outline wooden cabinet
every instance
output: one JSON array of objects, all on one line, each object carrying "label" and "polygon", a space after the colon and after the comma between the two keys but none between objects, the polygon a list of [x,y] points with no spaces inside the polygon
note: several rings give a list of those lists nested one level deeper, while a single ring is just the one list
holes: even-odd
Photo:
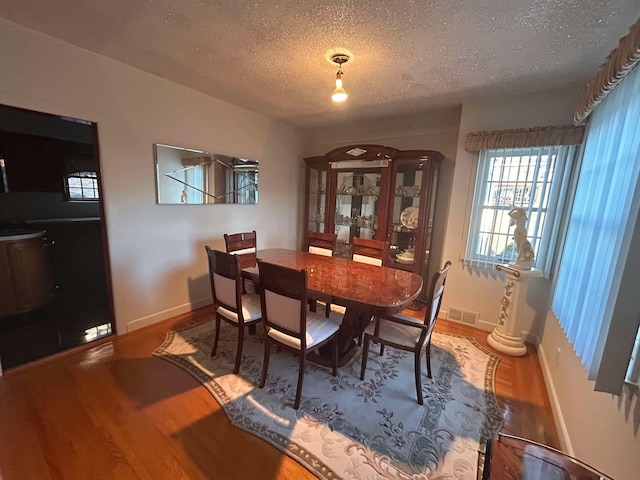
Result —
[{"label": "wooden cabinet", "polygon": [[0,317],[31,311],[41,307],[50,302],[54,294],[54,285],[52,280],[45,237],[43,232],[38,232],[0,237],[0,286]]},{"label": "wooden cabinet", "polygon": [[307,230],[338,234],[336,256],[351,258],[351,244],[354,237],[382,240],[388,242],[388,256],[384,261],[385,266],[411,271],[425,276],[428,271],[438,175],[443,155],[437,151],[421,150],[403,151],[379,145],[356,145],[335,149],[323,156],[305,158],[306,165],[305,240]]}]

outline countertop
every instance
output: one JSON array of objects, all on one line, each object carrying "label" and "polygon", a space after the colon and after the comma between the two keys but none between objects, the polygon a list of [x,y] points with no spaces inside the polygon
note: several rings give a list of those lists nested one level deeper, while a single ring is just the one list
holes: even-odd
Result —
[{"label": "countertop", "polygon": [[34,231],[16,230],[14,231],[0,232],[0,242],[8,241],[23,240],[40,237],[46,233],[43,231]]},{"label": "countertop", "polygon": [[24,220],[23,222],[30,224],[64,223],[73,222],[91,222],[100,221],[102,217],[67,217],[65,218],[52,218],[40,219]]}]

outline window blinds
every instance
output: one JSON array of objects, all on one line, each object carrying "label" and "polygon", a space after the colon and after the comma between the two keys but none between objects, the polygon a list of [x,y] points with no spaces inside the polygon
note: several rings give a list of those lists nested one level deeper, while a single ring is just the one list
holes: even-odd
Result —
[{"label": "window blinds", "polygon": [[[553,300],[553,309],[568,338],[589,374],[589,379],[596,379],[596,389],[619,393],[627,367],[619,362],[629,361],[638,324],[638,315],[614,314],[625,311],[618,296],[640,205],[640,69],[636,69],[627,76],[593,113],[584,149],[584,153]],[[598,383],[601,379],[607,386],[599,388]],[[632,301],[637,301],[637,295],[630,295]]]}]

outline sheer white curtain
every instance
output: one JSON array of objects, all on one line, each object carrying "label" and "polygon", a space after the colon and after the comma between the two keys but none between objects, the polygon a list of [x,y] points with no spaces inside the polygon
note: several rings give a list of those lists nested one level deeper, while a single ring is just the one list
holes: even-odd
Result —
[{"label": "sheer white curtain", "polygon": [[[621,307],[621,286],[640,205],[640,69],[636,68],[607,97],[593,112],[587,134],[575,198],[570,216],[566,240],[558,273],[553,302],[553,310],[592,380],[596,379],[596,389],[618,393],[623,384],[640,318],[637,310]],[[638,293],[626,296],[637,302]],[[631,278],[627,269],[625,282]]]},{"label": "sheer white curtain", "polygon": [[197,188],[198,189],[186,187],[188,194],[186,201],[186,203],[195,204],[200,204],[205,203],[203,191],[206,191],[207,186],[205,182],[205,169],[204,165],[195,165],[185,170],[185,181],[187,184]]}]

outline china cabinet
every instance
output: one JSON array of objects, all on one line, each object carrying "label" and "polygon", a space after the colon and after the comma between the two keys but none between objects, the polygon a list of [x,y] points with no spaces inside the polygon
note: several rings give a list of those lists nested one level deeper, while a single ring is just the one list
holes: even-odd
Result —
[{"label": "china cabinet", "polygon": [[306,158],[306,193],[304,225],[307,231],[315,231],[338,234],[336,255],[350,259],[352,241],[354,237],[382,240],[388,244],[385,266],[411,271],[425,277],[428,271],[439,168],[444,156],[440,152],[427,150],[412,150],[404,151],[377,145],[358,145],[335,149],[322,156]]}]

